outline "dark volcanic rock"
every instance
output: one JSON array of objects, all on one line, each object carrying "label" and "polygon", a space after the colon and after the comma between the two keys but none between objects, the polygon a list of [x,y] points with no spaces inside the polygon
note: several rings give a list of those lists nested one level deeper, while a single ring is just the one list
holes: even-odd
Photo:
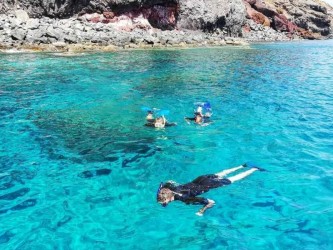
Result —
[{"label": "dark volcanic rock", "polygon": [[232,1],[224,0],[217,1],[201,0],[184,0],[179,3],[178,27],[183,28],[194,30],[200,29],[208,31],[212,31],[216,29],[225,27],[231,35],[238,35],[241,29],[245,22],[245,13],[246,15],[245,7],[242,2],[243,1],[237,0]]},{"label": "dark volcanic rock", "polygon": [[201,45],[212,44],[220,45],[227,41],[226,37],[244,37],[251,40],[265,41],[292,39],[297,39],[301,37],[308,39],[314,39],[332,35],[332,8],[318,0],[216,0],[52,0],[0,0],[0,48],[14,47],[18,45],[50,45],[55,50],[66,47],[66,44],[81,45],[94,44],[92,45],[115,46],[124,48],[174,46],[183,46],[197,44]]},{"label": "dark volcanic rock", "polygon": [[[8,13],[19,8],[27,12],[30,18],[38,18],[45,16],[56,18],[68,18],[77,14],[81,15],[87,13],[107,13],[103,22],[108,24],[113,18],[112,14],[118,16],[125,13],[129,13],[145,12],[148,19],[153,27],[165,29],[178,28],[195,30],[199,29],[208,30],[212,30],[225,27],[230,33],[230,35],[239,35],[242,27],[245,21],[245,8],[241,0],[218,0],[214,1],[210,0],[124,0],[59,0],[52,1],[44,0],[37,1],[33,0],[16,0],[16,6],[13,0],[3,0],[4,2],[0,8],[0,13]],[[101,22],[103,21],[95,17],[91,22]]]},{"label": "dark volcanic rock", "polygon": [[287,32],[291,35],[299,35],[305,38],[311,37],[311,39],[319,37],[320,35],[327,36],[332,32],[332,14],[329,15],[327,10],[330,9],[332,13],[332,7],[331,7],[320,1],[312,0],[279,0],[269,1],[253,0],[244,0],[247,7],[247,13],[249,18],[260,24],[263,24],[263,16],[258,15],[257,11],[271,20],[271,27],[279,31]]},{"label": "dark volcanic rock", "polygon": [[78,177],[85,178],[91,178],[97,176],[108,175],[113,171],[110,169],[99,169],[95,170],[90,170],[84,171],[78,175],[80,176]]}]

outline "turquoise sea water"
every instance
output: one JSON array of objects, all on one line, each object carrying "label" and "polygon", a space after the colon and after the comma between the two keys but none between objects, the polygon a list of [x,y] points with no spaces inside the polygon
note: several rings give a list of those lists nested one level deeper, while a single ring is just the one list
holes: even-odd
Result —
[{"label": "turquoise sea water", "polygon": [[[157,51],[124,51],[112,53],[94,53],[71,57],[63,57],[52,54],[0,54],[0,249],[304,249],[333,249],[333,41],[253,45],[248,47],[234,47]],[[201,206],[188,206],[180,202],[173,202],[165,209],[156,203],[156,191],[161,181],[174,180],[180,183],[186,183],[203,174],[213,173],[251,161],[269,171],[257,172],[245,179],[226,187],[212,190],[202,196],[215,200],[217,204],[202,217],[194,215]],[[160,130],[144,127],[144,114],[140,109],[143,105],[170,110],[168,120],[177,122],[178,126]],[[212,125],[204,127],[186,124],[183,117],[193,115],[193,102],[210,100],[214,112]],[[111,169],[110,173],[96,170]]]}]

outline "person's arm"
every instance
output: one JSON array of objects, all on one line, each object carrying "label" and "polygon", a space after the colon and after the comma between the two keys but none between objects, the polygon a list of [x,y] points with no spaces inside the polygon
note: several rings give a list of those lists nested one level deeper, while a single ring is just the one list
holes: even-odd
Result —
[{"label": "person's arm", "polygon": [[202,197],[190,197],[181,199],[183,198],[178,199],[188,204],[198,205],[200,204],[204,205],[196,214],[200,216],[202,216],[205,211],[209,208],[213,207],[215,205],[215,201]]},{"label": "person's arm", "polygon": [[192,117],[185,117],[184,119],[186,120],[193,121],[196,119]]},{"label": "person's arm", "polygon": [[215,205],[215,201],[214,200],[206,199],[208,200],[208,204],[201,208],[196,214],[196,215],[201,216],[203,215],[206,210],[214,206]]},{"label": "person's arm", "polygon": [[184,118],[188,125],[189,123],[190,125],[190,121],[194,121],[196,119],[194,118],[186,117]]}]

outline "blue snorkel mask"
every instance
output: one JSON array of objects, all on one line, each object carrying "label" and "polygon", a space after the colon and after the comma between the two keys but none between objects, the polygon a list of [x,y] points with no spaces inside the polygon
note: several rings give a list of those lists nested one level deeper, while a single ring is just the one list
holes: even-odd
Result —
[{"label": "blue snorkel mask", "polygon": [[212,113],[212,111],[211,104],[207,101],[205,102],[198,102],[194,103],[195,107],[196,107],[195,112],[196,113],[202,113],[204,117],[211,117]]}]

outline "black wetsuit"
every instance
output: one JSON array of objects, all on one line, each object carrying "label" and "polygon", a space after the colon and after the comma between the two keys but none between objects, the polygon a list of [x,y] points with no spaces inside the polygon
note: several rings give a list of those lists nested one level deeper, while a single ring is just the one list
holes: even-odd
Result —
[{"label": "black wetsuit", "polygon": [[214,174],[209,174],[207,175],[200,176],[196,178],[196,179],[189,183],[181,185],[175,185],[169,182],[163,184],[162,188],[167,188],[178,194],[175,194],[175,199],[183,202],[187,204],[202,205],[206,205],[209,203],[207,198],[201,197],[196,197],[203,193],[207,192],[211,189],[231,184],[230,180],[226,178],[218,178],[218,176]]},{"label": "black wetsuit", "polygon": [[[202,119],[203,120],[199,123],[207,123],[211,122],[210,119],[211,118],[207,116],[203,116]],[[196,117],[185,117],[185,120],[194,121],[195,123]]]},{"label": "black wetsuit", "polygon": [[[150,127],[155,127],[155,122],[151,122],[147,120],[148,122],[144,125]],[[165,125],[165,127],[174,126],[178,125],[177,124],[172,122],[173,123],[166,122]]]}]

